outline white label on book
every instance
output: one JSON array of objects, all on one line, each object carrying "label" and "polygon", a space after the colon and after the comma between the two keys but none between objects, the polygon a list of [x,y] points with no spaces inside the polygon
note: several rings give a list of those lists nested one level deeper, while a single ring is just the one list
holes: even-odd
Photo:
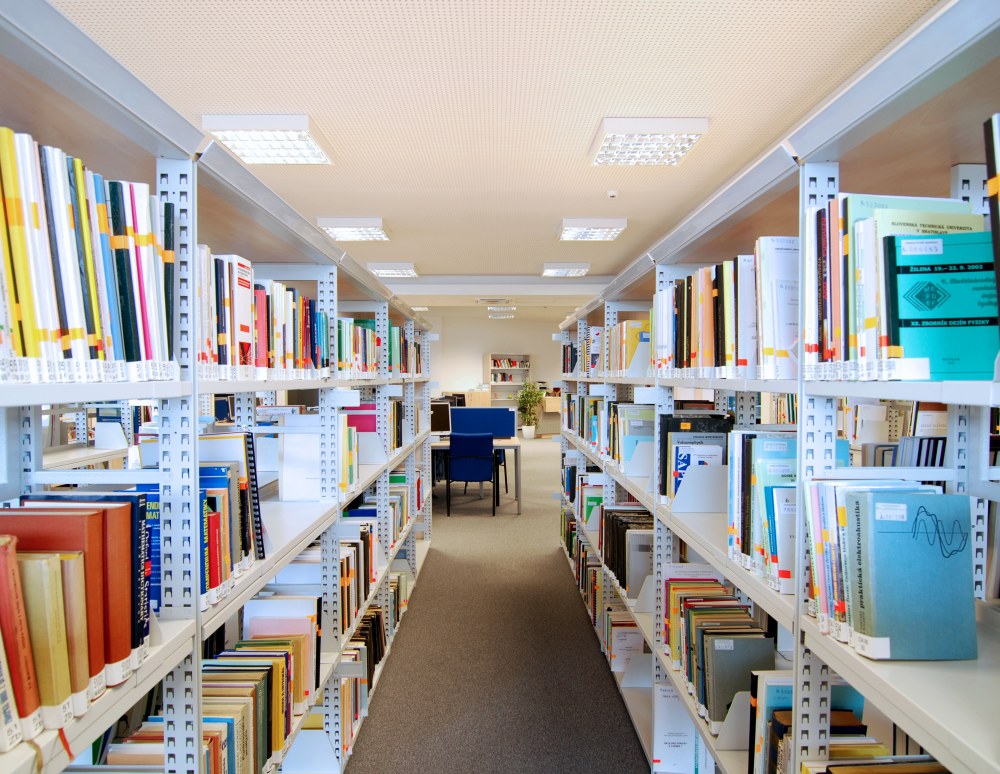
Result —
[{"label": "white label on book", "polygon": [[714,650],[719,651],[730,651],[734,650],[734,643],[732,639],[714,639]]},{"label": "white label on book", "polygon": [[854,646],[856,651],[860,654],[873,659],[889,659],[891,656],[891,645],[890,638],[886,637],[872,637],[855,632],[854,639]]},{"label": "white label on book", "polygon": [[900,239],[900,253],[905,256],[920,255],[941,255],[944,253],[943,240],[939,239]]},{"label": "white label on book", "polygon": [[768,474],[773,475],[790,475],[793,471],[792,466],[787,462],[781,461],[783,462],[769,462],[765,463],[765,469]]},{"label": "white label on book", "polygon": [[877,503],[876,508],[875,517],[877,521],[882,521],[907,522],[907,509],[905,504],[889,503]]},{"label": "white label on book", "polygon": [[763,441],[763,449],[766,451],[785,451],[787,448],[787,442],[783,441]]}]

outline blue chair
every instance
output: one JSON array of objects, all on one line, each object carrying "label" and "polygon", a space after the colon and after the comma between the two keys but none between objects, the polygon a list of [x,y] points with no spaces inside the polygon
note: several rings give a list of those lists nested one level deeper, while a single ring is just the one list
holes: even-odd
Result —
[{"label": "blue chair", "polygon": [[493,448],[493,435],[488,433],[464,434],[453,432],[449,437],[449,448],[446,490],[446,512],[450,517],[451,489],[451,481],[466,482],[466,491],[468,482],[491,482],[493,489],[491,494],[493,515],[495,516],[499,496],[498,481],[498,467]]}]

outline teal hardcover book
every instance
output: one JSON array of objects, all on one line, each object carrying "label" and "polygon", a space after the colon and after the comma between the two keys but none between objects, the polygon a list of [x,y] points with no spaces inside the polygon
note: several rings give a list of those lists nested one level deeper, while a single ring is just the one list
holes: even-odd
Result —
[{"label": "teal hardcover book", "polygon": [[953,660],[977,658],[977,651],[971,534],[971,502],[969,496],[879,490],[860,493],[860,544],[863,548],[857,580],[857,601],[862,614],[855,632],[855,650],[872,659],[901,660]]},{"label": "teal hardcover book", "polygon": [[995,360],[1000,344],[998,329],[997,295],[991,239],[989,232],[885,237],[884,247],[887,288],[890,357],[928,358],[931,380],[992,380]]}]

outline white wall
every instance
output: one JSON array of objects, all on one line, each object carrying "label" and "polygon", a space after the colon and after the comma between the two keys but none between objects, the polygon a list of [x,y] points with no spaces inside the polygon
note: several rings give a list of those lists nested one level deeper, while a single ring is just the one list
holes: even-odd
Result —
[{"label": "white wall", "polygon": [[483,310],[476,310],[476,316],[464,317],[425,317],[439,335],[439,340],[432,343],[431,352],[433,378],[440,384],[440,392],[460,392],[475,388],[484,382],[484,356],[489,353],[529,354],[531,363],[531,377],[536,381],[547,381],[551,387],[561,377],[561,345],[552,340],[552,334],[558,332],[558,323],[531,321],[485,319]]}]

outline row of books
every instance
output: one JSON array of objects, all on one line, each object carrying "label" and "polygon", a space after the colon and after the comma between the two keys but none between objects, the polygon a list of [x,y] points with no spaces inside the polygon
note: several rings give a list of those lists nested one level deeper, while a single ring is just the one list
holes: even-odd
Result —
[{"label": "row of books", "polygon": [[696,563],[669,563],[664,566],[664,641],[667,656],[695,700],[700,716],[708,725],[710,733],[718,735],[736,694],[750,689],[751,672],[755,670],[773,670],[775,663],[775,640],[766,620],[761,621],[751,615],[748,605],[741,602],[710,566]]},{"label": "row of books", "polygon": [[99,493],[68,490],[60,492],[25,495],[19,507],[0,511],[3,568],[0,574],[0,631],[9,667],[12,713],[3,720],[7,740],[16,738],[12,723],[20,726],[20,737],[30,740],[45,728],[58,729],[87,711],[88,706],[109,687],[121,684],[148,658],[150,639],[150,567],[155,547],[150,548],[145,494],[135,492]]},{"label": "row of books", "polygon": [[607,328],[601,341],[602,351],[599,362],[607,364],[607,372],[609,376],[645,376],[648,372],[651,353],[651,329],[649,318],[640,320],[625,320]]},{"label": "row of books", "polygon": [[804,375],[810,379],[992,379],[994,361],[1000,345],[997,323],[997,302],[991,238],[981,215],[974,214],[966,200],[840,193],[825,206],[806,210],[804,321]]},{"label": "row of books", "polygon": [[0,185],[4,207],[0,219],[0,360],[1,382],[81,382],[176,379],[178,373],[172,350],[174,306],[174,206],[159,203],[146,184],[107,180],[58,148],[37,143],[30,135],[0,126]]},{"label": "row of books", "polygon": [[502,372],[496,372],[491,375],[491,383],[497,384],[521,382],[524,376],[518,374]]},{"label": "row of books", "polygon": [[756,239],[754,255],[743,255],[695,270],[691,275],[674,280],[655,293],[651,313],[654,340],[651,363],[656,375],[673,376],[681,369],[697,369],[691,374],[701,377],[734,377],[792,379],[796,377],[798,334],[798,276],[799,246],[797,237],[763,236]]},{"label": "row of books", "polygon": [[976,502],[967,496],[942,494],[940,486],[888,479],[811,481],[806,485],[804,511],[810,558],[810,602],[821,631],[851,645],[859,654],[874,659],[938,660],[975,659],[977,651],[971,534]]},{"label": "row of books", "polygon": [[530,367],[530,361],[518,358],[509,358],[493,357],[491,360],[491,367],[495,369],[526,369]]},{"label": "row of books", "polygon": [[600,549],[604,565],[616,580],[623,594],[629,599],[637,599],[646,580],[653,572],[654,518],[644,507],[632,503],[617,503],[600,505],[595,516],[599,522]]},{"label": "row of books", "polygon": [[561,374],[574,374],[577,370],[578,359],[579,353],[577,344],[573,343],[563,343],[561,350]]}]

